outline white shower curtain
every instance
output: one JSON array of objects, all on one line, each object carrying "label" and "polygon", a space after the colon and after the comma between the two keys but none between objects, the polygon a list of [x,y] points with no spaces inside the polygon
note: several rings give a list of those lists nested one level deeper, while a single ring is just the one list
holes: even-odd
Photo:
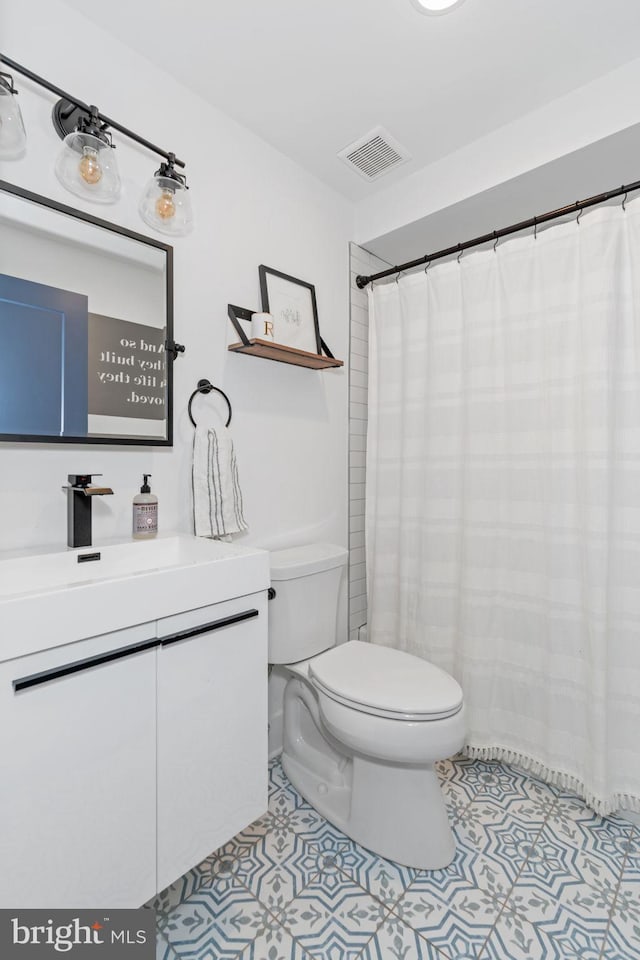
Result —
[{"label": "white shower curtain", "polygon": [[640,812],[640,199],[614,208],[600,208],[572,221],[431,268],[370,289],[369,427],[367,461],[367,567],[370,640],[416,653],[450,671],[462,684],[468,712],[468,754],[516,762],[560,785],[576,790],[600,813],[623,807]]}]

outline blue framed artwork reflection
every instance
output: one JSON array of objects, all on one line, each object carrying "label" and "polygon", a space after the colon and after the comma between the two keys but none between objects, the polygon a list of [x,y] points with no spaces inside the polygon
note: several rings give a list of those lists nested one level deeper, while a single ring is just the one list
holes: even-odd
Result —
[{"label": "blue framed artwork reflection", "polygon": [[[0,353],[0,433],[17,433],[56,437],[67,435],[81,436],[87,433],[88,400],[87,395],[88,300],[86,296],[0,273],[0,337],[3,347]],[[24,370],[29,370],[29,376],[25,377]]]}]

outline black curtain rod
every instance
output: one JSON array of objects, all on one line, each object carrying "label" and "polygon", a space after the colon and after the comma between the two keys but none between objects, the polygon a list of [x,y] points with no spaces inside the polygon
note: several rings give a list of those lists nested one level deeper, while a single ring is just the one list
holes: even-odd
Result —
[{"label": "black curtain rod", "polygon": [[451,255],[487,243],[529,228],[535,228],[539,225],[605,202],[609,200],[629,193],[640,188],[640,180],[632,183],[569,205],[503,228],[473,239],[424,256],[420,258],[385,270],[369,276],[358,275],[355,280],[358,288],[363,289],[369,282],[388,277]]},{"label": "black curtain rod", "polygon": [[[89,114],[91,113],[91,106],[63,90],[0,52],[0,61],[19,73],[48,90],[60,98],[68,101]],[[98,117],[101,122],[125,135],[136,142],[166,159],[171,161],[172,155],[139,135],[103,114],[99,112]],[[174,165],[184,169],[185,163],[178,158],[173,158]]]}]

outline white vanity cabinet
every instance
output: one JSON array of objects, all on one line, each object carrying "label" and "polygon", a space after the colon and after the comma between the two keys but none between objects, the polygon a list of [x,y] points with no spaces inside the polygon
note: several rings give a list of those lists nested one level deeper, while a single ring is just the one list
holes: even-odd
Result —
[{"label": "white vanity cabinet", "polygon": [[[262,551],[180,537],[157,544],[156,553],[136,550],[135,557],[148,557],[148,571],[121,577],[111,573],[109,549],[103,550],[105,566],[77,574],[77,585],[65,589],[64,580],[75,573],[75,555],[59,557],[69,567],[52,590],[56,563],[42,560],[43,589],[2,594],[14,566],[0,582],[0,908],[138,908],[267,810],[267,615],[268,559]],[[97,622],[104,633],[92,637]]]},{"label": "white vanity cabinet", "polygon": [[165,619],[158,623],[158,783],[158,889],[163,889],[266,811],[267,703],[267,601],[265,591]]},{"label": "white vanity cabinet", "polygon": [[154,622],[0,663],[0,741],[2,745],[0,784],[0,906],[4,908],[127,907],[143,904],[156,890],[155,852],[156,740],[156,631]]}]

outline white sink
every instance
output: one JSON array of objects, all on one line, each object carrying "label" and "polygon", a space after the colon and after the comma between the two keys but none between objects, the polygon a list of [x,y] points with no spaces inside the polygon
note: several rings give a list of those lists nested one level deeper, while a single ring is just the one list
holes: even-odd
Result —
[{"label": "white sink", "polygon": [[268,554],[264,551],[185,535],[175,535],[148,541],[139,541],[0,559],[0,661],[19,655],[169,616],[178,611],[193,609],[265,589],[269,586]]},{"label": "white sink", "polygon": [[0,599],[25,593],[33,595],[63,588],[70,588],[111,579],[142,575],[161,569],[190,566],[237,555],[238,548],[228,544],[186,536],[172,536],[146,541],[134,541],[99,547],[93,546],[66,550],[59,552],[25,556],[13,559],[0,560]]}]

